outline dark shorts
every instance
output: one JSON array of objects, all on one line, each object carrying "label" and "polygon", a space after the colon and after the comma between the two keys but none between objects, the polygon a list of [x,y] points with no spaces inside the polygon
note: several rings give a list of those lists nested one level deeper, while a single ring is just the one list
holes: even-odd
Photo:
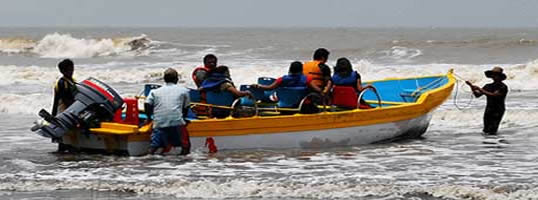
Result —
[{"label": "dark shorts", "polygon": [[181,136],[183,128],[182,127],[184,126],[170,126],[172,127],[157,128],[153,128],[153,131],[151,137],[151,142],[150,146],[154,148],[167,147],[168,145],[177,146],[181,146]]}]

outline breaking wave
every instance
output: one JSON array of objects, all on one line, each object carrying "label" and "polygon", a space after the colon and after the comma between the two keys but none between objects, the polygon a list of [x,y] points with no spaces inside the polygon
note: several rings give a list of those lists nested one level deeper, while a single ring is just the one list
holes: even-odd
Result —
[{"label": "breaking wave", "polygon": [[145,54],[144,49],[145,50],[159,44],[153,41],[143,34],[139,36],[133,37],[108,38],[98,39],[92,39],[76,38],[68,34],[53,33],[45,36],[40,41],[35,41],[27,39],[15,38],[8,38],[0,39],[0,53],[6,53],[10,54],[21,53],[28,53],[37,55],[46,58],[86,58],[104,56],[111,56],[124,54],[128,52],[136,52],[140,54]]},{"label": "breaking wave", "polygon": [[[76,80],[83,80],[89,77],[94,77],[108,83],[142,83],[160,81],[162,78],[163,67],[152,67],[147,65],[142,65],[144,66],[115,68],[96,69],[92,67],[84,67],[76,68],[74,75]],[[18,66],[11,65],[7,66],[0,66],[0,68],[5,72],[0,77],[0,86],[4,85],[19,84],[35,84],[48,87],[54,84],[55,82],[61,75],[56,68],[32,66]],[[193,67],[191,66],[188,67],[172,66],[179,71],[181,80],[185,78],[185,74],[189,74]],[[160,64],[166,66],[168,64]]]}]

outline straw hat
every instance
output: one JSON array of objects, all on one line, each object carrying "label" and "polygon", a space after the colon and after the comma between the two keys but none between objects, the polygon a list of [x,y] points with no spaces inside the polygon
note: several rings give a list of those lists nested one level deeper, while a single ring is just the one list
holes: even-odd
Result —
[{"label": "straw hat", "polygon": [[493,69],[485,71],[485,76],[489,78],[492,78],[493,75],[499,75],[503,81],[504,80],[507,78],[506,74],[503,73],[503,69],[501,67],[495,66],[497,67],[493,67]]}]

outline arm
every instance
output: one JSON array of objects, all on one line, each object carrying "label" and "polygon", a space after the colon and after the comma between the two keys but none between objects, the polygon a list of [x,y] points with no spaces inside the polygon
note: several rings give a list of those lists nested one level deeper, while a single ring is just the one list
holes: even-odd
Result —
[{"label": "arm", "polygon": [[148,121],[152,121],[153,109],[153,105],[148,103],[144,103],[144,106],[145,112],[147,116]]},{"label": "arm", "polygon": [[52,116],[56,116],[58,111],[58,109],[61,93],[62,92],[61,89],[64,88],[63,79],[60,78],[57,82],[54,88],[54,94],[52,110]]},{"label": "arm", "polygon": [[144,109],[148,119],[148,121],[152,121],[153,110],[154,98],[153,91],[149,91],[151,92],[149,93],[144,104]]},{"label": "arm", "polygon": [[330,67],[325,64],[320,64],[319,66],[321,71],[323,75],[322,75],[324,80],[325,86],[322,91],[321,91],[323,95],[327,95],[332,87],[332,79],[331,75],[332,73]]},{"label": "arm", "polygon": [[371,88],[375,90],[375,88],[371,85],[369,84],[364,87],[363,88],[361,78],[358,78],[357,81],[357,87],[356,85],[357,91],[361,92],[366,89],[369,88]]},{"label": "arm", "polygon": [[54,94],[53,102],[52,111],[52,116],[56,116],[57,114],[58,107],[59,101],[59,96],[56,91],[55,89]]},{"label": "arm", "polygon": [[477,89],[481,92],[480,93],[487,95],[485,96],[493,96],[493,97],[497,96],[501,96],[502,94],[499,90],[493,91],[495,92],[490,92],[486,90],[483,88],[479,88]]},{"label": "arm", "polygon": [[332,80],[328,79],[330,80],[327,80],[327,83],[325,87],[322,92],[323,96],[324,95],[328,94],[330,90],[332,87]]},{"label": "arm", "polygon": [[471,88],[473,95],[477,98],[483,95],[483,93],[481,91],[482,88],[479,87],[474,85],[470,82],[469,81],[465,81],[466,84],[469,85],[470,89]]},{"label": "arm", "polygon": [[190,97],[188,93],[185,93],[183,99],[182,114],[184,115],[182,115],[184,119],[187,122],[185,123],[189,123],[189,120],[186,119],[188,115],[189,108],[190,102]]},{"label": "arm", "polygon": [[254,84],[253,86],[254,88],[258,88],[264,90],[272,90],[276,88],[280,85],[280,82],[279,81],[275,81],[270,85],[266,85]]},{"label": "arm", "polygon": [[238,90],[234,87],[228,87],[227,90],[228,91],[235,95],[233,96],[239,97],[248,96],[252,96],[252,94],[248,91],[240,91]]},{"label": "arm", "polygon": [[314,82],[310,81],[308,83],[308,87],[312,89],[314,91],[320,93],[322,92],[322,89],[316,85],[312,83]]}]

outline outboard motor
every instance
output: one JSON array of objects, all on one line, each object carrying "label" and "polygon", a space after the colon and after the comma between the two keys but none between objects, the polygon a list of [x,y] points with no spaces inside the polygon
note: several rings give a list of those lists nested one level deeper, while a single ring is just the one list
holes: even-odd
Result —
[{"label": "outboard motor", "polygon": [[89,78],[76,85],[78,91],[75,97],[75,102],[64,111],[56,116],[53,116],[43,109],[39,112],[39,116],[43,118],[44,121],[38,120],[32,130],[33,131],[42,136],[55,139],[61,138],[67,132],[77,127],[88,127],[88,124],[95,120],[104,121],[112,120],[116,110],[120,109],[124,102],[119,94],[109,86],[102,82],[94,78]]}]

